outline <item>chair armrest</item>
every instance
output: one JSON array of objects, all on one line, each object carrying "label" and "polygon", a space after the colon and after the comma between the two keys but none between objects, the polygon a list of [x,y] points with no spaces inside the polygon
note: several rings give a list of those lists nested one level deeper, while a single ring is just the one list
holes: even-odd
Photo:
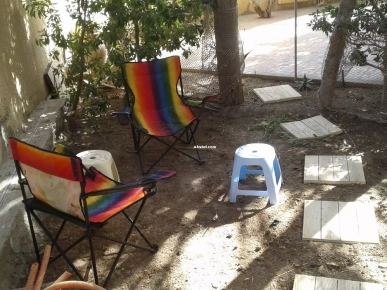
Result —
[{"label": "chair armrest", "polygon": [[193,107],[197,107],[202,106],[204,108],[205,103],[209,101],[211,101],[220,96],[218,94],[216,95],[207,96],[201,100],[193,100],[185,99],[185,104],[188,106]]},{"label": "chair armrest", "polygon": [[132,120],[131,121],[130,115],[131,117],[131,109],[130,107],[126,107],[123,112],[113,112],[112,111],[111,116],[117,116],[119,123],[124,126],[130,124]]},{"label": "chair armrest", "polygon": [[82,198],[84,199],[88,197],[102,195],[108,195],[120,192],[128,191],[129,189],[138,188],[143,187],[141,188],[146,188],[148,191],[155,187],[157,181],[165,179],[172,177],[176,175],[176,172],[172,171],[164,171],[161,170],[157,171],[153,174],[139,181],[138,181],[131,183],[119,185],[113,187],[95,191],[90,192],[81,197]]},{"label": "chair armrest", "polygon": [[149,183],[156,181],[167,179],[176,175],[176,172],[172,171],[157,170],[155,173],[146,177],[140,181],[138,182],[143,185]]},{"label": "chair armrest", "polygon": [[195,117],[200,118],[203,112],[204,112],[205,106],[206,103],[215,99],[220,96],[218,95],[218,93],[217,95],[206,96],[204,99],[200,100],[185,100],[185,104],[190,107],[200,107],[200,110],[197,116]]}]

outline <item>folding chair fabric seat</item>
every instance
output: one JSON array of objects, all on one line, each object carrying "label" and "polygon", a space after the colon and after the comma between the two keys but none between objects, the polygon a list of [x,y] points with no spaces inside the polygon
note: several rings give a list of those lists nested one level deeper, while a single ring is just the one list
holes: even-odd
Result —
[{"label": "folding chair fabric seat", "polygon": [[[104,285],[108,283],[124,247],[128,245],[154,252],[158,250],[157,246],[151,244],[135,224],[147,198],[157,192],[156,185],[157,181],[175,176],[176,172],[170,171],[158,171],[154,174],[134,183],[124,184],[114,181],[92,167],[88,169],[82,166],[82,160],[63,145],[57,145],[54,151],[47,151],[23,142],[14,138],[10,138],[9,142],[13,158],[14,158],[28,219],[37,259],[40,263],[40,258],[32,217],[37,221],[40,226],[60,253],[54,260],[62,255],[79,278],[83,280],[83,277],[68,258],[66,252],[87,237],[89,242],[94,273],[95,283],[98,284],[97,268],[92,243],[92,237],[95,236],[120,243],[121,249],[118,254],[109,273]],[[94,230],[119,213],[123,213],[129,222],[128,232],[124,241],[119,241],[97,234]],[[70,222],[86,230],[85,235],[63,251],[57,240],[66,222]],[[40,218],[36,215],[35,211],[43,212],[57,217],[63,220],[62,225],[55,236],[50,233]],[[127,242],[133,230],[137,231],[148,245],[149,248]],[[133,220],[123,210],[140,201],[142,202]],[[25,186],[29,187],[32,197],[27,197]]]},{"label": "folding chair fabric seat", "polygon": [[[139,128],[148,134],[154,136],[163,137],[170,136],[185,128],[191,124],[189,123],[195,122],[196,118],[192,114],[190,111],[187,115],[192,115],[192,118],[175,116],[168,114],[172,109],[167,108],[156,110],[148,110],[145,112],[139,111],[141,112],[136,113],[135,118],[138,125],[139,123]],[[184,111],[188,107],[179,105],[174,108],[178,111],[184,112]]]},{"label": "folding chair fabric seat", "polygon": [[135,97],[132,113],[140,129],[147,131],[148,134],[158,136],[169,136],[179,131],[187,126],[196,119],[189,107],[185,105],[183,101],[178,94],[176,87],[181,72],[180,59],[175,57],[171,57],[162,60],[147,62],[127,63],[122,66],[123,72],[128,86]]},{"label": "folding chair fabric seat", "polygon": [[[88,217],[90,222],[99,223],[103,222],[139,200],[145,197],[146,193],[143,187],[137,187],[127,190],[120,191],[107,195],[102,195],[92,196],[86,199],[88,208]],[[92,179],[87,176],[85,177],[86,182],[85,191],[86,195],[91,192],[95,192],[99,190],[109,189],[114,187],[117,190],[124,185],[105,176],[95,168],[92,167],[88,169],[96,176]],[[151,179],[160,180],[174,176],[176,174],[170,171],[158,171],[146,178]],[[139,182],[137,186],[142,186]]]},{"label": "folding chair fabric seat", "polygon": [[[121,191],[107,195],[102,195],[92,196],[86,199],[88,210],[88,217],[90,222],[100,223],[105,221],[145,196],[144,188],[139,187]],[[97,170],[93,167],[88,169],[94,174],[94,178],[85,177],[86,182],[85,191],[86,194],[100,190],[116,187],[117,188],[122,184],[110,179]]]}]

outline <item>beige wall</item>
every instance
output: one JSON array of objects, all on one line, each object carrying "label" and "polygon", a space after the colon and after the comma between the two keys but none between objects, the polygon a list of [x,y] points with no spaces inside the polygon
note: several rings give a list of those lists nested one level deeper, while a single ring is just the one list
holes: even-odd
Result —
[{"label": "beige wall", "polygon": [[0,164],[2,163],[7,153],[7,140],[9,136],[17,136],[24,126],[28,125],[25,120],[38,103],[46,98],[48,93],[43,78],[43,74],[48,62],[46,55],[45,50],[40,47],[36,46],[35,41],[37,37],[37,32],[42,26],[42,22],[38,20],[29,18],[24,11],[20,0],[0,0],[0,106]]},{"label": "beige wall", "polygon": [[[238,3],[239,15],[247,14],[251,13],[255,13],[254,9],[250,2],[250,0],[238,0]],[[275,2],[273,9],[273,11],[277,10],[294,9],[294,0],[274,0]],[[312,6],[316,5],[317,1],[318,0],[298,0],[297,3],[297,7],[301,8],[304,7]],[[260,3],[261,2],[266,2],[269,0],[254,0]],[[337,0],[328,0],[325,2],[330,3],[334,2]]]}]

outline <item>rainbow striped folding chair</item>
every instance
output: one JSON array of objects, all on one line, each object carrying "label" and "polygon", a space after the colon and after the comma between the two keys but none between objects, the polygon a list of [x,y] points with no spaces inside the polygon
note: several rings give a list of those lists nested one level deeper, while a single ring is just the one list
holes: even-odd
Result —
[{"label": "rainbow striped folding chair", "polygon": [[[39,249],[34,227],[33,219],[36,221],[58,252],[58,254],[50,259],[50,263],[62,256],[80,280],[84,279],[80,272],[74,265],[70,257],[69,251],[80,242],[87,238],[90,251],[90,255],[93,269],[95,284],[99,284],[98,274],[96,262],[96,254],[93,247],[93,236],[121,244],[120,248],[103,285],[106,287],[121,256],[126,245],[156,253],[159,246],[150,243],[145,236],[136,225],[139,216],[147,198],[155,194],[157,181],[174,176],[176,172],[168,171],[157,171],[152,175],[140,181],[128,184],[123,184],[110,179],[94,168],[87,169],[83,167],[82,160],[75,155],[64,146],[57,146],[54,152],[41,149],[23,142],[14,138],[10,138],[9,142],[13,158],[15,163],[33,242],[37,259],[40,264]],[[110,236],[101,234],[98,230],[119,213],[123,214],[128,221],[128,225],[122,237],[117,237],[122,231],[111,231]],[[69,245],[62,246],[64,241],[60,238],[67,221],[81,228],[85,233]],[[54,235],[52,229],[47,227],[47,219],[36,212],[44,213],[58,218],[62,222]],[[128,241],[135,230],[142,238],[144,245],[132,243]],[[140,203],[133,219],[124,211],[136,203]],[[32,195],[28,194],[28,190]]]},{"label": "rainbow striped folding chair", "polygon": [[[135,151],[139,157],[140,165],[142,173],[145,174],[150,170],[172,149],[176,150],[186,156],[203,164],[199,151],[196,147],[195,133],[200,121],[199,117],[196,117],[191,110],[190,106],[195,105],[204,107],[205,102],[213,100],[219,95],[209,96],[205,98],[201,102],[193,103],[185,99],[183,95],[183,86],[181,76],[181,69],[180,58],[177,56],[173,56],[162,59],[145,62],[132,62],[124,63],[121,67],[123,75],[126,93],[130,105],[122,112],[115,112],[121,125],[131,125]],[[156,139],[168,147],[157,160],[145,171],[141,155],[141,151],[150,139]],[[193,143],[197,158],[174,146],[179,140],[187,144]],[[174,141],[168,143],[164,137],[170,136],[174,137]],[[142,134],[149,137],[141,144],[141,138]]]}]

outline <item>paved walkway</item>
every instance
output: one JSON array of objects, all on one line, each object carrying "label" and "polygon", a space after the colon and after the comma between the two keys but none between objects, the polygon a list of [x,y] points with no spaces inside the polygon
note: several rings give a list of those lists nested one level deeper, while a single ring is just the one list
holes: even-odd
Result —
[{"label": "paved walkway", "polygon": [[[295,74],[294,40],[295,32],[295,25],[294,10],[272,11],[272,17],[268,19],[261,18],[256,14],[243,15],[239,17],[239,28],[241,37],[244,44],[244,53],[250,52],[246,59],[244,74],[269,76],[286,77],[294,78]],[[329,38],[321,31],[314,31],[306,24],[313,18],[309,15],[318,9],[317,6],[297,9],[297,74],[298,78],[302,78],[304,74],[310,79],[321,79],[321,74],[323,63],[329,42]],[[353,67],[344,79],[348,82],[373,83],[382,84],[382,76],[379,71],[367,66],[363,67]]]}]

